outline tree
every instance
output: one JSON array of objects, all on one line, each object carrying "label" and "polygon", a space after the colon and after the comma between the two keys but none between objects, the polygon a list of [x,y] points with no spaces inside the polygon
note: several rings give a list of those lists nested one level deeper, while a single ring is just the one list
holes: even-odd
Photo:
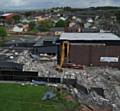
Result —
[{"label": "tree", "polygon": [[39,30],[45,32],[50,30],[50,27],[51,29],[54,25],[54,23],[51,19],[47,19],[39,22],[40,27],[43,27],[41,29],[43,30]]},{"label": "tree", "polygon": [[4,40],[7,35],[6,29],[4,27],[0,27],[0,34],[1,40]]},{"label": "tree", "polygon": [[65,27],[65,21],[64,20],[60,20],[56,23],[55,27]]},{"label": "tree", "polygon": [[71,11],[73,9],[70,7],[64,7],[64,11]]},{"label": "tree", "polygon": [[31,16],[33,16],[31,15],[35,12],[30,11],[29,12],[25,12],[25,14],[24,14],[27,18]]},{"label": "tree", "polygon": [[16,15],[13,17],[13,19],[15,23],[19,23],[20,19],[20,16]]},{"label": "tree", "polygon": [[36,23],[34,22],[30,22],[29,25],[30,30],[31,30],[35,29],[36,25]]}]

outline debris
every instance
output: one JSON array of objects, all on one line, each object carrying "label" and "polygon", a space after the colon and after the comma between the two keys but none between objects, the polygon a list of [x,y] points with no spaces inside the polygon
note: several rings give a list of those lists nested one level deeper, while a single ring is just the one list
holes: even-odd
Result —
[{"label": "debris", "polygon": [[108,106],[103,106],[99,107],[101,106],[97,107],[99,106],[86,105],[81,105],[81,107],[79,111],[112,111],[112,107]]},{"label": "debris", "polygon": [[12,56],[10,56],[10,59],[14,59],[14,57]]},{"label": "debris", "polygon": [[40,81],[32,80],[32,83],[39,85],[43,85],[47,83],[46,82]]},{"label": "debris", "polygon": [[99,95],[105,98],[104,91],[104,89],[103,88],[91,87],[90,91],[94,91]]},{"label": "debris", "polygon": [[15,55],[18,55],[18,52],[15,52]]},{"label": "debris", "polygon": [[[12,59],[10,59],[10,60],[16,63],[20,63],[24,64],[23,69],[25,71],[33,71],[38,72],[38,76],[45,77],[49,77],[64,78],[69,79],[74,78],[76,79],[76,83],[82,85],[80,86],[84,86],[84,89],[83,87],[77,88],[76,86],[77,91],[76,91],[77,93],[75,94],[79,100],[80,101],[82,101],[82,103],[96,105],[96,106],[99,105],[113,105],[113,111],[120,111],[120,70],[111,68],[109,67],[85,67],[81,70],[73,68],[65,68],[60,72],[56,71],[54,67],[52,66],[55,66],[57,64],[55,60],[53,60],[51,61],[51,58],[55,58],[53,56],[49,56],[45,54],[40,55],[39,60],[33,60],[33,59],[30,55],[30,51],[28,50],[24,50],[19,52],[19,50],[14,50],[10,49],[11,51],[4,49],[6,50],[1,51],[0,54],[5,54],[9,57],[14,55],[16,51],[19,54]],[[44,61],[40,61],[40,58],[44,57],[45,57],[50,60],[45,62]],[[36,85],[43,84],[42,82],[34,81],[33,80],[33,84]],[[10,53],[7,53],[8,52]]]},{"label": "debris", "polygon": [[21,83],[22,86],[25,86],[25,83]]},{"label": "debris", "polygon": [[39,57],[37,55],[31,54],[29,55],[35,60],[39,60]]},{"label": "debris", "polygon": [[57,95],[52,92],[50,91],[47,92],[46,92],[42,99],[43,101],[52,99],[53,98]]},{"label": "debris", "polygon": [[69,64],[64,64],[63,67],[66,68],[79,69],[83,70],[85,68],[83,67],[85,66],[81,65],[77,64],[79,65],[75,64],[67,63]]}]

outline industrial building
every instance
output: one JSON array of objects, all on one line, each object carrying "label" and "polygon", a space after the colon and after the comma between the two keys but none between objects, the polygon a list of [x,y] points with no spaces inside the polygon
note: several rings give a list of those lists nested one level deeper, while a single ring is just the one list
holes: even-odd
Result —
[{"label": "industrial building", "polygon": [[5,71],[3,70],[8,71],[22,71],[23,69],[23,64],[20,64],[12,62],[0,62],[0,70]]},{"label": "industrial building", "polygon": [[0,19],[3,19],[7,21],[12,19],[16,14],[12,13],[7,13],[0,15]]},{"label": "industrial building", "polygon": [[65,64],[70,64],[68,63],[74,64],[90,66],[107,66],[120,68],[120,38],[117,36],[111,33],[62,33],[62,34],[59,40],[59,45],[60,45],[58,53],[58,62],[61,67]]},{"label": "industrial building", "polygon": [[6,42],[5,41],[4,47],[19,47],[28,48],[32,48],[35,43],[41,38],[39,37],[32,36],[26,35],[28,36],[23,37],[25,36],[21,37],[22,36],[18,37],[20,36],[16,36],[10,40]]},{"label": "industrial building", "polygon": [[48,36],[44,37],[41,37],[36,43],[35,45],[34,43],[33,49],[33,53],[36,54],[49,54],[56,55],[57,54],[57,50],[58,48],[56,44],[56,42],[58,39],[58,37],[56,36]]}]

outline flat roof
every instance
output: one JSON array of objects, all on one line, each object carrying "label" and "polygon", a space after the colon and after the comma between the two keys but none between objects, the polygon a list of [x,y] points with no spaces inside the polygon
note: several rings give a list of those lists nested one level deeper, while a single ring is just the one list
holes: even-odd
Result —
[{"label": "flat roof", "polygon": [[78,40],[89,41],[93,41],[102,40],[100,41],[105,40],[107,41],[112,40],[120,40],[120,38],[118,36],[111,33],[62,33],[60,37],[60,40],[68,40],[73,41]]},{"label": "flat roof", "polygon": [[51,31],[63,31],[64,33],[64,27],[54,27],[49,30]]},{"label": "flat roof", "polygon": [[24,43],[35,43],[41,38],[39,37],[31,36],[28,36],[24,37],[15,37],[5,43],[6,44],[11,44]]},{"label": "flat roof", "polygon": [[44,45],[44,41],[52,41],[54,43],[52,44],[57,43],[55,42],[59,39],[58,38],[57,36],[45,36],[43,37],[42,37],[38,40],[34,46],[43,46]]}]

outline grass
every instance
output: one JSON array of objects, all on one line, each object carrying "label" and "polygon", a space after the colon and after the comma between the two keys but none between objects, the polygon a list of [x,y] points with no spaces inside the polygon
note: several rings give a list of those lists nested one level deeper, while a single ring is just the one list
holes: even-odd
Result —
[{"label": "grass", "polygon": [[0,111],[73,111],[73,110],[75,111],[75,109],[78,105],[79,104],[75,101],[69,101],[64,99],[64,96],[66,96],[66,93],[62,93],[62,96],[60,96],[59,92],[56,92],[57,96],[57,97],[51,100],[46,101],[42,101],[41,98],[43,97],[44,93],[48,91],[50,89],[46,86],[35,86],[27,85],[23,86],[15,84],[0,84]]}]

